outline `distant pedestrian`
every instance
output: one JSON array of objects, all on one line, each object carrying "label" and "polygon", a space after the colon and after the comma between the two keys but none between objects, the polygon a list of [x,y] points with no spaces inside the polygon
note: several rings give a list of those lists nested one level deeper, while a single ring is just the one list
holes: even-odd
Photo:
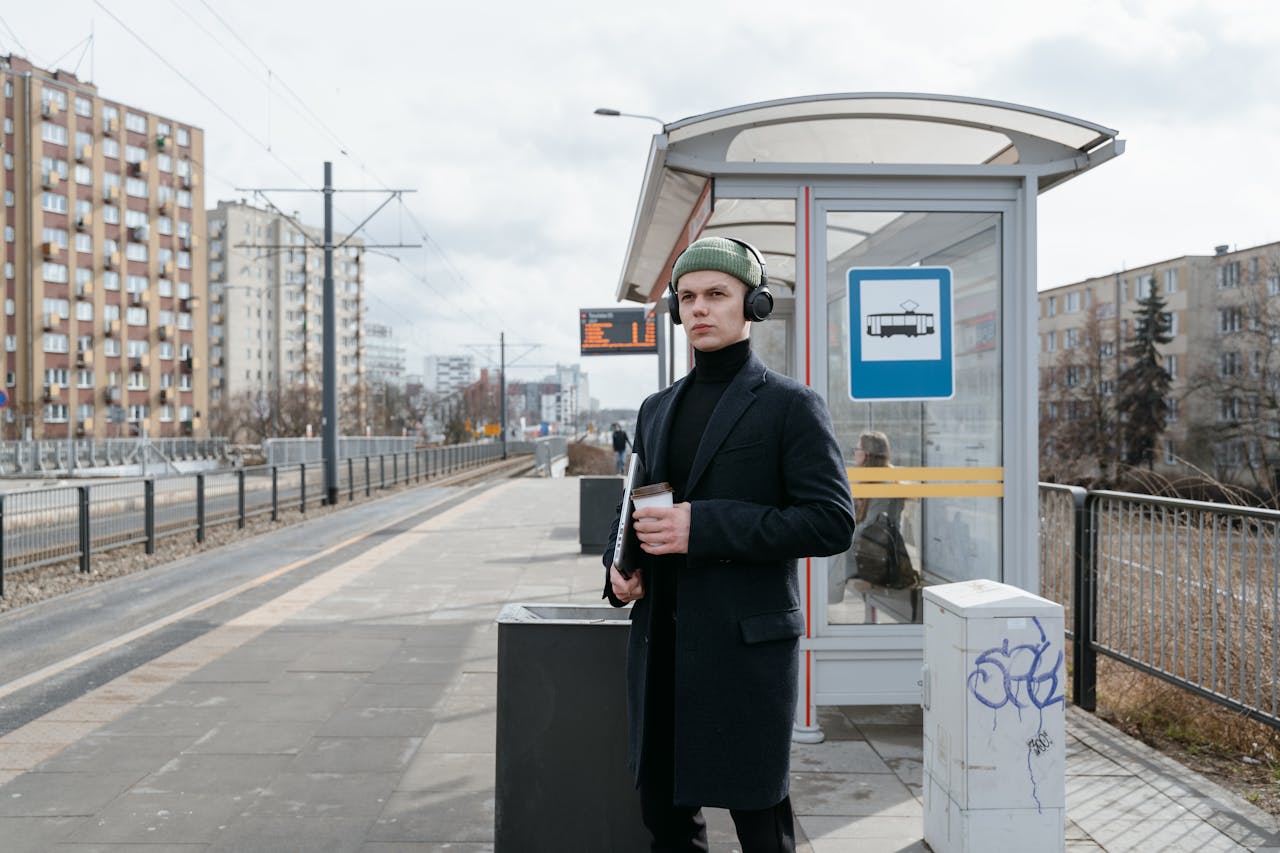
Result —
[{"label": "distant pedestrian", "polygon": [[616,465],[616,472],[620,475],[625,472],[626,451],[630,444],[630,440],[628,434],[618,422],[612,425],[612,444],[615,455]]}]

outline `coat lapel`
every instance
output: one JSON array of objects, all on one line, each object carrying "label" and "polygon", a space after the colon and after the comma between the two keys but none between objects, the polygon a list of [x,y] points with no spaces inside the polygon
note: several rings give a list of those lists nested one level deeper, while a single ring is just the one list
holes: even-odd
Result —
[{"label": "coat lapel", "polygon": [[712,459],[739,419],[755,400],[754,389],[764,382],[765,366],[753,353],[731,382],[713,411],[698,447],[685,491],[685,495],[692,495],[700,478]]}]

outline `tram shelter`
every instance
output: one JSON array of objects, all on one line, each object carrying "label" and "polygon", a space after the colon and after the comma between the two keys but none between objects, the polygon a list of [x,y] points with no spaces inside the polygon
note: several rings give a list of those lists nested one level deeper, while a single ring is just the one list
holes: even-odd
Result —
[{"label": "tram shelter", "polygon": [[[776,305],[773,316],[752,328],[752,349],[773,369],[814,387],[829,405],[856,499],[901,501],[901,530],[923,585],[984,578],[1038,592],[1036,203],[1039,194],[1124,152],[1116,131],[1086,121],[1026,106],[955,96],[894,93],[848,93],[798,97],[733,107],[665,124],[653,139],[615,299],[657,305],[659,316],[659,382],[664,388],[692,364],[682,330],[670,323],[663,297],[674,261],[689,243],[705,235],[731,236],[751,242],[764,256]],[[799,568],[806,618],[796,739],[821,740],[815,707],[824,705],[918,703],[923,645],[919,588],[895,589],[859,581],[853,553],[801,561]],[[854,450],[863,431],[881,432],[890,440],[892,468],[854,468]]]}]

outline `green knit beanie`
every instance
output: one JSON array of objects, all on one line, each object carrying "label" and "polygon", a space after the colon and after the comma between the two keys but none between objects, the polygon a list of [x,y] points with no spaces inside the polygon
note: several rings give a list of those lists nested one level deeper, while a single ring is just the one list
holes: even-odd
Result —
[{"label": "green knit beanie", "polygon": [[728,274],[740,280],[750,288],[756,288],[761,282],[761,266],[754,254],[743,245],[725,237],[703,237],[690,244],[677,259],[672,270],[671,283],[673,290],[682,275],[693,271],[714,270]]}]

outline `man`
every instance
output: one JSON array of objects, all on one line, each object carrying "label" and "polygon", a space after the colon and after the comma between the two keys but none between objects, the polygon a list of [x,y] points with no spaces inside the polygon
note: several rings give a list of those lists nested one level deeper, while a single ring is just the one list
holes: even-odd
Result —
[{"label": "man", "polygon": [[630,443],[629,438],[626,432],[618,422],[612,425],[612,444],[615,454],[616,468],[617,474],[622,475],[625,469],[624,465],[626,458],[626,450]]},{"label": "man", "polygon": [[854,521],[848,481],[825,403],[813,390],[767,369],[749,350],[750,323],[766,318],[773,305],[761,256],[744,242],[716,237],[694,241],[673,266],[670,300],[675,322],[683,323],[696,356],[692,373],[643,401],[631,445],[647,469],[649,482],[669,482],[675,491],[673,507],[640,510],[633,518],[645,559],[628,579],[612,566],[613,540],[603,557],[608,574],[603,594],[616,606],[633,603],[627,665],[630,763],[640,792],[642,814],[655,851],[707,851],[702,805],[730,809],[744,853],[794,851],[794,831],[788,784],[791,729],[798,695],[798,639],[804,631],[796,558],[840,553],[850,546]]}]

